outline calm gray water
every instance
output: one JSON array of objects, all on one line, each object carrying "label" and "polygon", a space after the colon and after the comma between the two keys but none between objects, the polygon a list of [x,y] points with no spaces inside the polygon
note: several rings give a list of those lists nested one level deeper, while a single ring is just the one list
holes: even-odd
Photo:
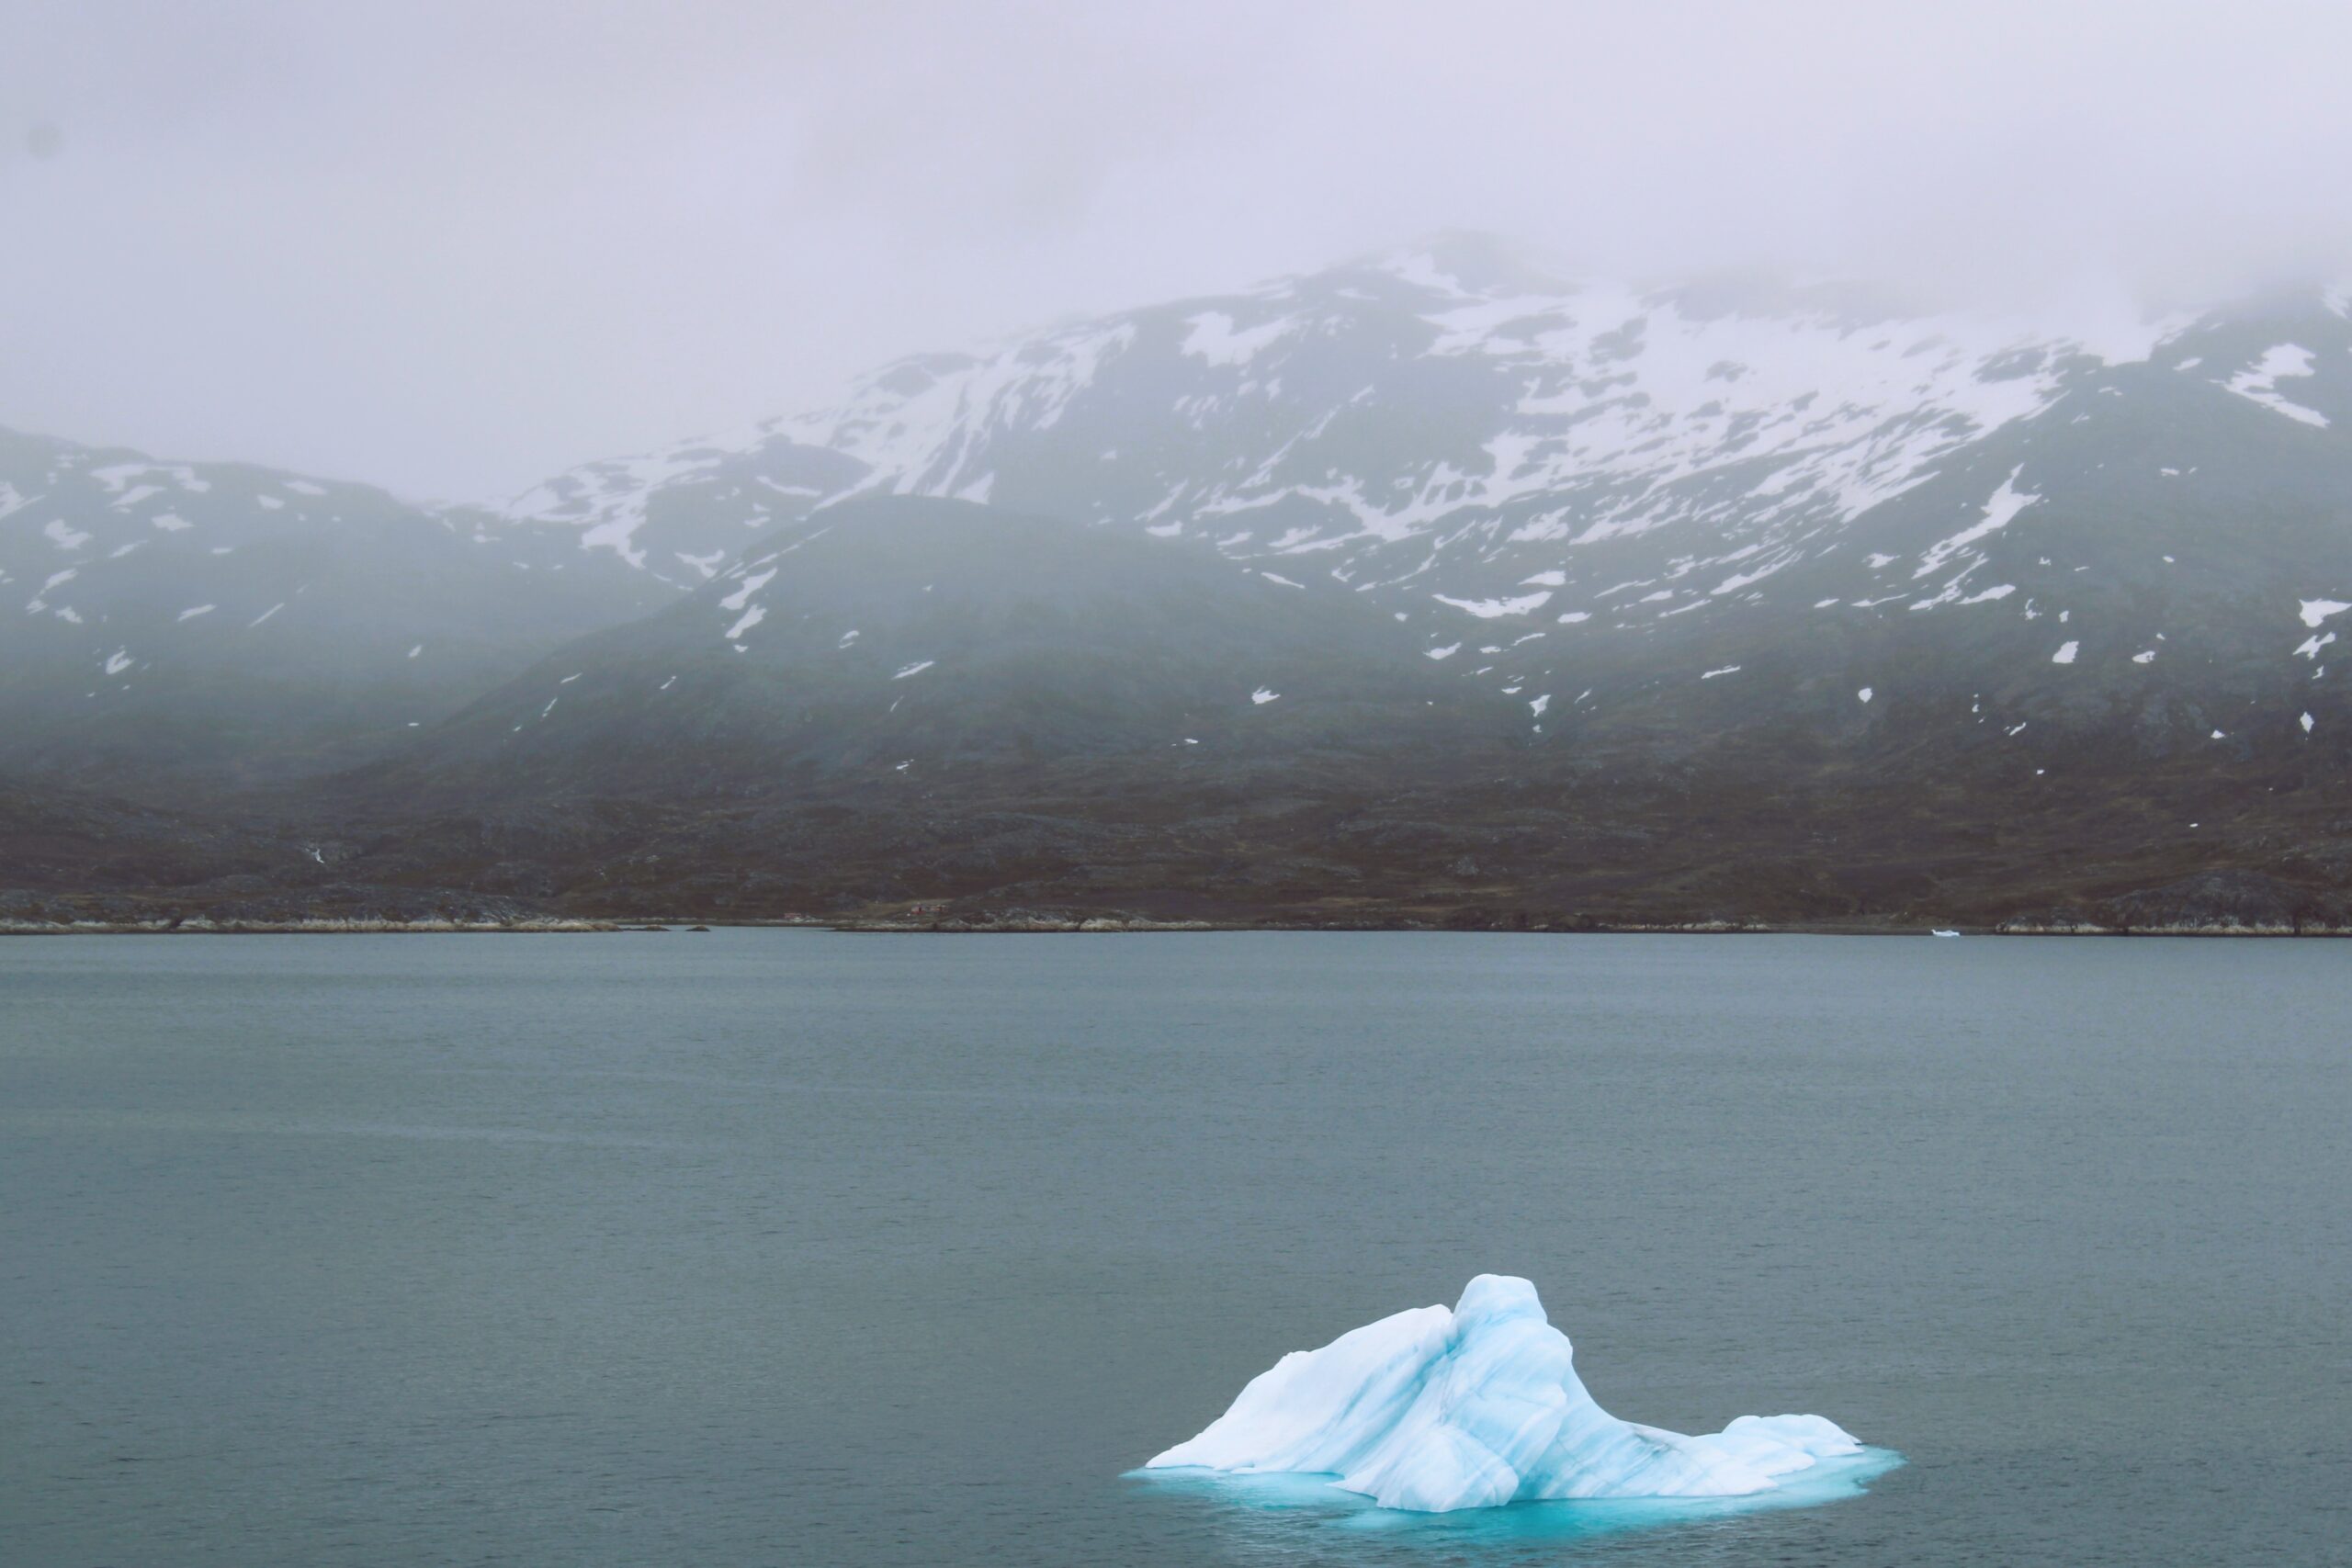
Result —
[{"label": "calm gray water", "polygon": [[[1238,1563],[2119,1564],[2344,1562],[2352,1529],[2349,946],[2342,943],[1342,935],[936,938],[741,931],[703,936],[42,939],[0,942],[0,1562],[18,1565]],[[1122,1474],[1204,1424],[1274,1358],[1404,1306],[1451,1300],[1481,1269],[1532,1277],[1601,1404],[1634,1420],[1704,1431],[1744,1411],[1815,1410],[1908,1457],[1860,1498],[1580,1539],[1555,1517],[1375,1529],[1345,1507],[1287,1506]]]}]

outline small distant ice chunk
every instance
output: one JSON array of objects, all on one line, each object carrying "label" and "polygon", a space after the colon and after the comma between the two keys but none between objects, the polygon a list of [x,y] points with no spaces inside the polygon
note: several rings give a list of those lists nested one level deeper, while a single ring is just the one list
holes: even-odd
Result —
[{"label": "small distant ice chunk", "polygon": [[892,680],[903,680],[920,673],[934,666],[936,660],[925,660],[909,664],[896,671]]},{"label": "small distant ice chunk", "polygon": [[1270,581],[1281,586],[1303,590],[1305,585],[1273,572],[1260,570],[1259,575]]},{"label": "small distant ice chunk", "polygon": [[1547,708],[1551,701],[1549,694],[1532,698],[1530,705],[1532,716],[1540,718]]},{"label": "small distant ice chunk", "polygon": [[2051,661],[2056,664],[2070,665],[2075,662],[2080,642],[2075,640],[2070,640],[2064,643],[2053,654]]},{"label": "small distant ice chunk", "polygon": [[2301,714],[2299,722],[2301,729],[2306,734],[2311,733],[2313,728],[2314,722],[2312,715],[2307,711]]},{"label": "small distant ice chunk", "polygon": [[1261,705],[1279,699],[1280,694],[1272,689],[1261,686],[1253,691],[1251,697],[1252,704]]},{"label": "small distant ice chunk", "polygon": [[1871,701],[1875,693],[1871,686],[1865,685],[1858,690],[1857,697],[1860,702],[1866,705]]},{"label": "small distant ice chunk", "polygon": [[1573,611],[1560,615],[1557,618],[1557,624],[1571,625],[1584,623],[1591,618],[1589,612]]},{"label": "small distant ice chunk", "polygon": [[211,613],[218,607],[210,603],[185,609],[178,614],[176,620],[182,623]]},{"label": "small distant ice chunk", "polygon": [[1442,660],[1451,657],[1460,649],[1464,644],[1457,642],[1444,647],[1427,650],[1426,657],[1433,660]]},{"label": "small distant ice chunk", "polygon": [[2132,656],[2132,661],[2136,664],[2144,665],[2153,662],[2156,657],[2158,649],[2150,649],[2135,654]]},{"label": "small distant ice chunk", "polygon": [[1735,664],[1705,671],[1701,676],[1702,680],[1711,680],[1716,677],[1740,671],[1743,666]]},{"label": "small distant ice chunk", "polygon": [[424,650],[424,644],[413,645],[405,657],[410,660],[418,659]]}]

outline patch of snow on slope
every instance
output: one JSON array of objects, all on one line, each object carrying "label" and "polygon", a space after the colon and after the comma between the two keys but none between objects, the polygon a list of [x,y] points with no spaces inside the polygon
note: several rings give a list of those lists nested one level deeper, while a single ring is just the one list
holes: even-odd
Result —
[{"label": "patch of snow on slope", "polygon": [[1281,694],[1268,687],[1260,687],[1253,691],[1251,697],[1252,705],[1261,705],[1277,700]]},{"label": "patch of snow on slope", "polygon": [[1234,319],[1225,312],[1211,310],[1188,318],[1188,333],[1181,347],[1182,353],[1218,367],[1247,365],[1260,351],[1297,328],[1299,321],[1284,317],[1248,329],[1237,329]]},{"label": "patch of snow on slope", "polygon": [[1543,607],[1553,596],[1551,592],[1544,591],[1530,595],[1501,599],[1472,600],[1458,599],[1441,594],[1432,594],[1437,601],[1480,618],[1494,618],[1529,614]]},{"label": "patch of snow on slope", "polygon": [[777,575],[780,569],[771,568],[766,570],[745,577],[738,589],[719,601],[719,607],[729,612],[741,611],[752,595],[762,589]]},{"label": "patch of snow on slope", "polygon": [[892,680],[903,680],[922,672],[934,666],[936,660],[926,660],[906,665],[893,675]]},{"label": "patch of snow on slope", "polygon": [[1975,542],[2007,525],[2025,507],[2041,499],[2037,493],[2018,490],[2016,484],[2023,470],[2019,467],[2001,484],[1984,504],[1980,521],[1930,547],[1920,558],[1921,563],[1913,574],[1915,580],[1933,573]]},{"label": "patch of snow on slope", "polygon": [[2299,601],[2299,615],[2306,628],[2317,628],[2326,619],[2347,609],[2352,609],[2352,603],[2341,602],[2324,599],[2313,599]]},{"label": "patch of snow on slope", "polygon": [[925,495],[952,495],[987,468],[983,437],[1005,431],[1035,433],[1056,427],[1077,398],[1094,383],[1102,367],[1134,345],[1138,332],[1133,320],[1086,323],[1012,344],[987,355],[936,355],[898,362],[861,380],[842,406],[786,422],[797,438],[858,457],[874,471],[858,489]]},{"label": "patch of snow on slope", "polygon": [[179,622],[184,623],[194,618],[212,613],[218,607],[210,603],[185,609],[180,612],[175,619]]},{"label": "patch of snow on slope", "polygon": [[2324,415],[2287,400],[2276,391],[2276,383],[2282,378],[2309,377],[2313,374],[2312,352],[2297,344],[2288,344],[2271,346],[2255,367],[2240,373],[2225,384],[2228,390],[2301,423],[2324,429],[2330,423]]},{"label": "patch of snow on slope", "polygon": [[2055,664],[2067,665],[2075,664],[2079,648],[2079,642],[2075,640],[2067,640],[2052,654],[2051,661]]}]

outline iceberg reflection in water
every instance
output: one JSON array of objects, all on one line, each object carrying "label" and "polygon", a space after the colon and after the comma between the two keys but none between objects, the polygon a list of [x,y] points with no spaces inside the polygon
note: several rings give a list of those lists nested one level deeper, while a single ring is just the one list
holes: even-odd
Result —
[{"label": "iceberg reflection in water", "polygon": [[1752,1513],[1808,1507],[1862,1495],[1870,1481],[1904,1463],[1900,1453],[1866,1446],[1860,1454],[1824,1461],[1775,1489],[1739,1496],[1702,1498],[1603,1498],[1521,1502],[1505,1506],[1433,1514],[1386,1508],[1336,1485],[1337,1476],[1294,1473],[1230,1473],[1196,1469],[1143,1469],[1128,1474],[1154,1491],[1198,1502],[1215,1510],[1216,1531],[1240,1561],[1253,1560],[1252,1542],[1287,1561],[1299,1544],[1295,1532],[1301,1527],[1339,1530],[1414,1545],[1464,1549],[1490,1544],[1566,1542],[1668,1527],[1696,1527]]},{"label": "iceberg reflection in water", "polygon": [[1223,1416],[1196,1437],[1153,1458],[1145,1472],[1211,1484],[1219,1496],[1268,1507],[1348,1513],[1360,1528],[1389,1528],[1420,1516],[1458,1514],[1514,1504],[1509,1533],[1588,1535],[1765,1506],[1796,1506],[1850,1495],[1901,1460],[1889,1450],[1869,1449],[1820,1416],[1743,1416],[1719,1433],[1690,1437],[1614,1418],[1593,1401],[1574,1371],[1570,1341],[1547,1321],[1533,1287],[1522,1279],[1484,1274],[1472,1280],[1453,1310],[1434,1306],[1400,1313],[1349,1333],[1318,1350],[1293,1353],[1251,1382]]}]

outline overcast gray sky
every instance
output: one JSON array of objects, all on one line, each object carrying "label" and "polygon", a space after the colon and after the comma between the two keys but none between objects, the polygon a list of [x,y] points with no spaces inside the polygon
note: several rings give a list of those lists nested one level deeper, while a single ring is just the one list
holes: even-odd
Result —
[{"label": "overcast gray sky", "polygon": [[2352,7],[2341,4],[1725,5],[1089,0],[1079,4],[428,3],[0,3],[0,423],[196,457],[242,457],[379,481],[415,496],[500,495],[572,462],[820,403],[851,375],[905,351],[971,345],[1056,318],[1241,285],[1456,226],[1523,238],[1594,270],[1651,277],[1747,265],[1875,277],[1945,297],[2057,309],[2112,288],[2197,298],[2288,275],[2352,275]]}]

